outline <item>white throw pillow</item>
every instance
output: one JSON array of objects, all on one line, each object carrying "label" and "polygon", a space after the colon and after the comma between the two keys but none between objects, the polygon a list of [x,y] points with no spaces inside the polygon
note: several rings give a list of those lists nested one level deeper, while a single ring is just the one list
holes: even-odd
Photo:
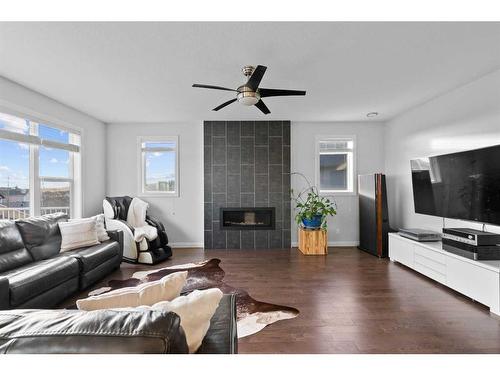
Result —
[{"label": "white throw pillow", "polygon": [[168,301],[172,300],[180,295],[181,291],[185,284],[188,272],[184,271],[168,275],[159,280],[138,285],[139,286],[123,288],[99,295],[75,301],[78,309],[87,311],[112,308],[131,307],[135,307],[144,305],[151,306],[156,303],[162,301]]},{"label": "white throw pillow", "polygon": [[[104,214],[99,214],[94,216],[90,217],[90,219],[94,219],[96,222],[96,228],[98,240],[99,242],[103,242],[108,240],[110,239],[107,233],[105,226],[105,218]],[[87,220],[85,219],[71,219],[67,221],[73,222],[77,222],[83,220]]]},{"label": "white throw pillow", "polygon": [[181,296],[169,302],[160,302],[153,305],[151,309],[160,309],[166,311],[171,311],[180,316],[181,321],[181,325],[185,333],[186,338],[190,353],[195,353],[200,346],[210,326],[210,321],[216,310],[223,295],[223,293],[217,288],[203,290],[196,290],[185,296]]},{"label": "white throw pillow", "polygon": [[90,218],[86,219],[82,219],[78,221],[59,222],[58,224],[60,229],[62,239],[61,246],[61,252],[62,252],[78,248],[90,246],[99,244],[96,228],[96,223],[95,219]]}]

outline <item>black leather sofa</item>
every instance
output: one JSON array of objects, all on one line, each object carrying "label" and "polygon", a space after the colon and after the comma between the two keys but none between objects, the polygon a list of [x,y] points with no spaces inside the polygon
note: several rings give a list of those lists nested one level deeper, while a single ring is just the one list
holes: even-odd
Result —
[{"label": "black leather sofa", "polygon": [[[189,352],[178,314],[172,312],[154,311],[140,311],[98,310],[89,312],[76,310],[9,310],[0,312],[0,354],[23,354],[32,353],[55,354],[75,354],[79,353],[92,354],[126,354],[159,353],[183,354]],[[237,354],[236,310],[235,295],[224,295],[211,321],[210,327],[197,354]]]},{"label": "black leather sofa", "polygon": [[0,310],[19,308],[52,308],[77,291],[85,289],[119,267],[122,259],[123,245],[123,239],[121,231],[109,231],[110,240],[94,246],[74,250],[68,252],[60,253],[61,238],[58,222],[67,220],[66,214],[58,213],[14,221],[8,220],[0,220]]}]

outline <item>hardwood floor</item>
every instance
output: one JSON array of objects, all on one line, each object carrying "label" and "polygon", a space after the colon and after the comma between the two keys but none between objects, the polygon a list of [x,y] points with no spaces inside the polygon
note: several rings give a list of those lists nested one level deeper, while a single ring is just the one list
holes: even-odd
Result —
[{"label": "hardwood floor", "polygon": [[[285,250],[224,250],[176,249],[172,258],[154,268],[220,257],[222,267],[226,273],[225,282],[246,289],[254,299],[295,307],[301,311],[296,319],[280,321],[269,326],[257,334],[239,340],[239,353],[500,353],[500,319],[490,314],[487,308],[403,266],[385,259],[380,259],[354,248],[329,248],[329,256],[303,256],[297,249]],[[150,267],[125,264],[106,280],[130,277],[133,272]],[[72,304],[76,297],[64,304]],[[92,288],[105,285],[105,281]]]}]

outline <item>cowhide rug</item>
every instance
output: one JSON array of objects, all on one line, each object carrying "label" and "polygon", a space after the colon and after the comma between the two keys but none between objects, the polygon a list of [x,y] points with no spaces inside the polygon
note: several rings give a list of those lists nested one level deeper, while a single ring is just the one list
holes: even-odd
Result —
[{"label": "cowhide rug", "polygon": [[280,320],[295,318],[300,313],[297,309],[285,306],[272,304],[255,300],[245,290],[228,285],[223,280],[225,273],[223,269],[219,267],[220,259],[212,259],[203,262],[186,264],[169,267],[147,271],[137,272],[133,274],[132,278],[124,280],[112,280],[108,282],[108,287],[100,288],[89,293],[89,296],[101,294],[113,290],[125,287],[130,287],[152,281],[158,280],[167,275],[175,272],[184,271],[188,271],[188,275],[186,284],[182,291],[183,295],[197,289],[219,288],[224,294],[236,294],[238,338],[240,338],[254,334],[258,332],[268,325]]}]

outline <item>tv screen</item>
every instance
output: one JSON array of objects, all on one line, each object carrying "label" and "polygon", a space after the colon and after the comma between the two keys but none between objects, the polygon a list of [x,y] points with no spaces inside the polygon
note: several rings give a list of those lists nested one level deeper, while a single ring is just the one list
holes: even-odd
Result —
[{"label": "tv screen", "polygon": [[485,148],[431,157],[411,160],[412,180],[415,212],[418,213],[444,217],[475,221],[500,225],[500,146],[494,146]]}]

